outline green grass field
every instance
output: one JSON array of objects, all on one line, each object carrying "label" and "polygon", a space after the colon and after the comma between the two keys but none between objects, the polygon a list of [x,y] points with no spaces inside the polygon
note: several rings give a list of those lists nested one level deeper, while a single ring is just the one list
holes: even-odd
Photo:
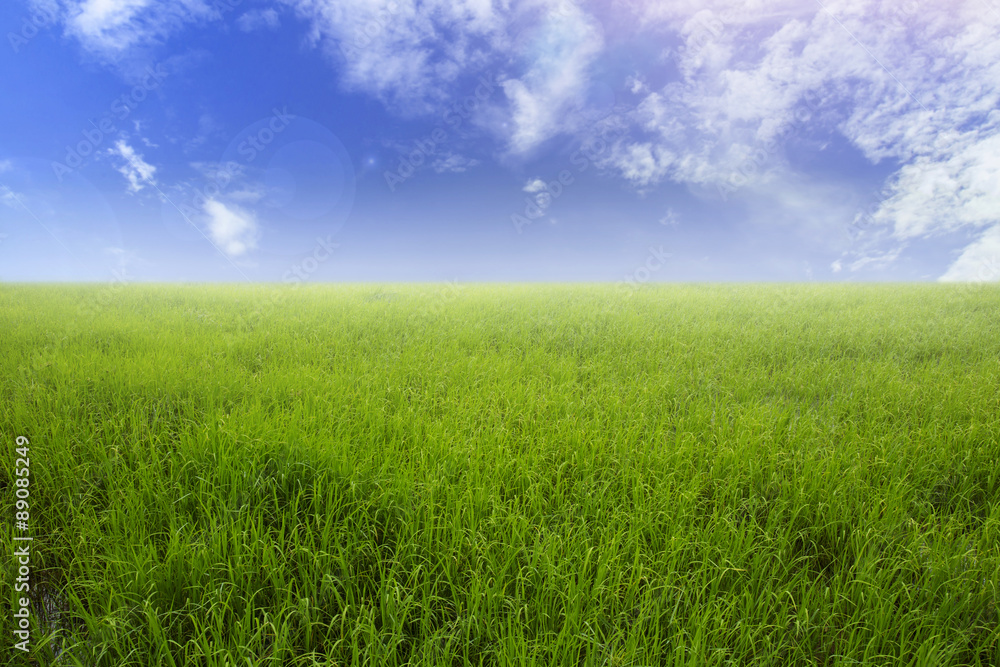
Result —
[{"label": "green grass field", "polygon": [[[771,286],[449,285],[249,286],[5,286],[0,287],[0,424],[7,445],[1,467],[4,573],[15,572],[15,436],[30,439],[31,591],[55,610],[36,622],[29,655],[2,647],[12,662],[78,665],[577,665],[1000,665],[1000,288],[938,285]],[[4,577],[4,642],[12,643],[13,582]]]}]

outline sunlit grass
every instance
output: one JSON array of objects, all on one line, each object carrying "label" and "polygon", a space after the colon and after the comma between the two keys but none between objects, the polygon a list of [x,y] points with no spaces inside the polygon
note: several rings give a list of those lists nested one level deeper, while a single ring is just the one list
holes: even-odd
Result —
[{"label": "sunlit grass", "polygon": [[[128,287],[0,286],[0,424],[8,444],[0,481],[10,490],[16,434],[31,438],[33,583],[64,606],[56,630],[35,630],[33,660],[83,665],[403,665],[1000,664],[1000,289],[951,286],[657,286],[427,285]],[[3,493],[3,518],[13,517],[13,495]],[[11,619],[12,585],[2,611]],[[5,529],[4,554],[14,549]]]}]

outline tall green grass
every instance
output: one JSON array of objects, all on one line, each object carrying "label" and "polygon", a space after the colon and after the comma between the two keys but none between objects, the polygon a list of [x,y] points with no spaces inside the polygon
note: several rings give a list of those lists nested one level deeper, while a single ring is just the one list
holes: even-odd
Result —
[{"label": "tall green grass", "polygon": [[[39,616],[30,657],[11,651],[11,664],[147,665],[921,665],[1000,665],[1000,289],[938,286],[655,286],[483,285],[239,286],[41,286],[0,286],[0,427],[8,446],[0,468],[3,524],[13,521],[14,436],[31,438],[33,593],[59,608],[58,618]],[[5,580],[3,618],[11,619],[14,587]],[[11,530],[4,530],[3,552],[12,553]]]}]

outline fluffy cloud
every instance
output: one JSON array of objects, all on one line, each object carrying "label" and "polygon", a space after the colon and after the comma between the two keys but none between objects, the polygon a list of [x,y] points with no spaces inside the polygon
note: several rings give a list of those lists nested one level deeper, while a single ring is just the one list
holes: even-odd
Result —
[{"label": "fluffy cloud", "polygon": [[622,172],[623,176],[639,186],[645,186],[662,180],[667,174],[674,161],[674,155],[667,146],[648,143],[629,143],[617,146],[614,159]]},{"label": "fluffy cloud", "polygon": [[943,130],[934,145],[901,167],[890,183],[890,193],[873,217],[875,221],[893,225],[897,237],[908,238],[954,231],[970,227],[982,227],[1000,221],[1000,199],[997,195],[997,188],[1000,183],[1000,111],[990,113],[991,120],[974,130],[963,132]]},{"label": "fluffy cloud", "polygon": [[536,178],[528,181],[522,188],[523,191],[533,195],[532,199],[543,213],[550,207],[553,201],[553,195],[549,190],[548,184],[540,179]]},{"label": "fluffy cloud", "polygon": [[566,128],[562,124],[567,112],[584,102],[589,82],[588,69],[604,47],[600,29],[593,18],[575,5],[567,3],[545,18],[537,29],[523,33],[526,43],[518,45],[526,62],[524,74],[518,78],[512,78],[503,82],[503,87],[511,106],[511,120],[514,128],[510,138],[510,147],[514,153],[528,152],[549,137]]},{"label": "fluffy cloud", "polygon": [[958,258],[939,279],[944,282],[1000,282],[1000,225],[994,225],[981,235],[979,239],[967,246]]},{"label": "fluffy cloud", "polygon": [[[818,120],[830,121],[870,159],[909,159],[934,142],[939,129],[955,127],[994,108],[997,86],[991,85],[1000,62],[1000,44],[989,38],[990,29],[971,21],[970,12],[928,7],[919,15],[894,16],[876,3],[856,2],[849,5],[829,3],[826,11],[812,3],[785,3],[783,11],[750,13],[722,7],[717,15],[708,10],[698,12],[680,28],[686,42],[676,58],[685,80],[650,95],[637,111],[637,120],[669,140],[700,138],[760,143],[780,134],[781,128],[795,122],[796,111],[810,91],[814,91]],[[949,99],[947,106],[934,101]]]},{"label": "fluffy cloud", "polygon": [[537,178],[527,182],[523,188],[524,192],[532,193],[536,193],[541,192],[546,190],[547,186],[543,180]]},{"label": "fluffy cloud", "polygon": [[[116,54],[133,47],[147,44],[167,36],[188,23],[218,18],[221,14],[218,8],[205,0],[63,0],[61,8],[61,18],[68,34],[79,40],[84,47],[105,57],[114,58]],[[39,7],[49,7],[50,2],[36,0],[35,5]]]},{"label": "fluffy cloud", "polygon": [[857,271],[865,268],[872,269],[878,269],[883,268],[894,262],[901,254],[903,248],[898,247],[882,253],[865,256],[852,263],[850,267],[851,271]]},{"label": "fluffy cloud", "polygon": [[[603,163],[642,189],[665,179],[724,193],[741,189],[764,192],[792,171],[785,149],[823,133],[836,132],[870,162],[898,165],[871,220],[891,233],[875,235],[884,245],[852,250],[851,270],[883,266],[895,260],[908,239],[988,227],[1000,221],[1000,202],[994,193],[1000,178],[1000,44],[996,37],[1000,14],[985,12],[980,3],[969,1],[919,7],[913,2],[878,3],[867,0],[819,3],[804,2],[740,3],[718,1],[640,4],[636,8],[647,24],[680,37],[680,47],[669,52],[682,76],[657,90],[633,86],[644,98],[629,115],[630,131],[614,146]],[[947,275],[967,275],[966,265],[991,247],[991,232],[969,248]]]},{"label": "fluffy cloud", "polygon": [[228,255],[234,257],[243,255],[255,248],[258,235],[258,225],[253,214],[233,205],[228,205],[216,200],[208,200],[204,205],[204,211],[210,236],[215,244]]},{"label": "fluffy cloud", "polygon": [[109,154],[119,159],[120,164],[117,169],[129,182],[128,190],[133,193],[137,193],[147,184],[155,186],[156,182],[154,178],[156,168],[143,160],[142,156],[136,153],[134,149],[123,140],[117,140],[114,148],[107,150]]},{"label": "fluffy cloud", "polygon": [[489,1],[405,0],[282,0],[311,25],[310,41],[324,49],[338,64],[343,84],[348,88],[368,93],[394,106],[398,111],[429,112],[448,100],[447,88],[463,74],[481,71],[491,59],[492,48],[504,39],[504,8]]},{"label": "fluffy cloud", "polygon": [[69,5],[69,24],[73,32],[83,40],[93,45],[99,45],[105,48],[118,49],[131,45],[139,36],[140,31],[134,25],[137,16],[150,4],[150,0],[85,0],[81,2]]},{"label": "fluffy cloud", "polygon": [[501,82],[505,105],[493,101],[490,121],[479,120],[502,136],[511,152],[524,154],[557,133],[575,128],[589,83],[588,70],[604,46],[599,23],[579,5],[568,0],[458,0],[392,0],[374,3],[364,0],[282,0],[311,24],[310,41],[321,46],[338,62],[341,79],[348,88],[372,94],[402,113],[437,113],[470,91],[462,89],[464,83],[484,74]]}]

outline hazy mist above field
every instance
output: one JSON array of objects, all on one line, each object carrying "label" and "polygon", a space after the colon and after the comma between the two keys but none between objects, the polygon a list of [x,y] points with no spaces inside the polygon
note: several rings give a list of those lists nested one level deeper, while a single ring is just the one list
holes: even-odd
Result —
[{"label": "hazy mist above field", "polygon": [[348,0],[16,0],[0,6],[0,91],[0,279],[129,281],[528,280],[670,281],[675,280],[1000,280],[1000,7],[995,0],[959,2],[792,1]]}]

